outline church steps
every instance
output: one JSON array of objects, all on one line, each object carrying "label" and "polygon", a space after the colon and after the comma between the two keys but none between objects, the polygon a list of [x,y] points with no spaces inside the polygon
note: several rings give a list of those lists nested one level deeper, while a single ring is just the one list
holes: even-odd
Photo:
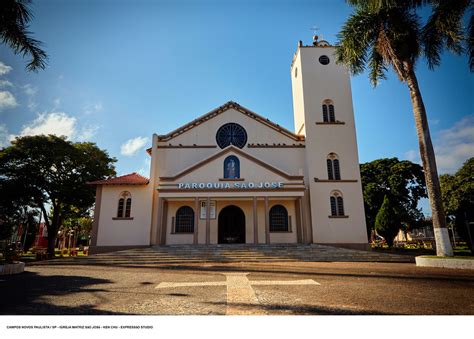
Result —
[{"label": "church steps", "polygon": [[170,264],[177,264],[182,265],[215,262],[223,263],[230,262],[356,262],[414,262],[413,256],[407,256],[352,250],[320,245],[269,245],[265,246],[257,245],[201,245],[197,246],[185,245],[183,246],[158,246],[91,255],[87,257],[72,257],[33,263],[29,265],[65,265],[69,264],[80,265],[141,266],[151,266]]}]

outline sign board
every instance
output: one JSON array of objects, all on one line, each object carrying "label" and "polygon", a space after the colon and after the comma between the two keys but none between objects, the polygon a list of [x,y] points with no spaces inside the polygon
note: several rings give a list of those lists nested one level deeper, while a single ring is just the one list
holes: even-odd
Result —
[{"label": "sign board", "polygon": [[243,189],[241,190],[250,189],[280,189],[284,187],[284,183],[282,182],[228,182],[206,182],[208,183],[200,182],[192,182],[190,183],[178,183],[178,189],[223,189],[221,190],[230,189]]},{"label": "sign board", "polygon": [[[215,200],[211,200],[210,203],[210,219],[216,219],[216,202]],[[206,201],[200,201],[200,219],[206,219]]]}]

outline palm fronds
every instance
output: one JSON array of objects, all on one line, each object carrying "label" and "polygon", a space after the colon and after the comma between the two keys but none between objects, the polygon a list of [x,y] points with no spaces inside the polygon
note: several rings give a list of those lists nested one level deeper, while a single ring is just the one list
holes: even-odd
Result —
[{"label": "palm fronds", "polygon": [[459,54],[463,52],[464,33],[462,25],[462,19],[464,14],[469,6],[470,0],[451,0],[449,1],[433,1],[433,8],[432,13],[422,31],[423,50],[428,62],[428,66],[432,69],[440,64],[440,54],[445,47],[454,53]]},{"label": "palm fronds", "polygon": [[28,31],[28,22],[33,18],[29,6],[32,0],[2,0],[2,4],[0,7],[0,38],[1,42],[9,46],[15,54],[20,54],[24,57],[29,56],[33,57],[26,67],[28,71],[35,71],[45,68],[47,63],[47,54],[40,48],[41,42],[31,37],[31,32]]}]

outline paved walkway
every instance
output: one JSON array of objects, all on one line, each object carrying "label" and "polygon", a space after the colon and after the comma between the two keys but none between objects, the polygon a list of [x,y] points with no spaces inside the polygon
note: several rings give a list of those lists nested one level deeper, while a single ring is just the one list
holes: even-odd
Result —
[{"label": "paved walkway", "polygon": [[184,265],[156,265],[152,267],[115,267],[111,265],[91,265],[87,266],[63,264],[28,266],[24,274],[0,278],[0,290],[2,294],[0,313],[5,315],[76,314],[151,314],[159,315],[200,314],[398,314],[474,314],[474,272],[418,267],[410,263],[352,263],[274,262],[270,263],[203,263]]}]

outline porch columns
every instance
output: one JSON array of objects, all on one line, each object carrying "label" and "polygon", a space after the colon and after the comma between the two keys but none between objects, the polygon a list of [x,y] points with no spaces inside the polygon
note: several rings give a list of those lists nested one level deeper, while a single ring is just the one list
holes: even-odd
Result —
[{"label": "porch columns", "polygon": [[304,202],[304,204],[302,204],[303,208],[303,215],[304,217],[303,222],[303,226],[306,231],[306,243],[310,244],[313,243],[313,232],[311,214],[311,208],[308,208],[308,214],[310,214],[310,215],[309,219],[306,219],[305,214],[306,216],[306,212],[304,210],[304,206],[310,206],[309,202],[310,202],[308,194],[304,196],[306,197],[302,198],[302,202]]},{"label": "porch columns", "polygon": [[296,227],[297,243],[303,243],[302,234],[302,217],[303,219],[302,212],[302,202],[300,196],[295,202],[296,225]]},{"label": "porch columns", "polygon": [[163,222],[162,224],[163,219],[162,214],[163,216],[163,209],[164,199],[160,197],[158,199],[156,216],[157,220],[157,227],[155,235],[155,241],[157,245],[161,245],[162,243],[162,232]]},{"label": "porch columns", "polygon": [[162,198],[162,207],[161,211],[162,213],[160,217],[159,215],[161,226],[161,240],[160,244],[162,245],[166,245],[167,227],[168,222],[167,221],[168,202],[167,200]]},{"label": "porch columns", "polygon": [[264,199],[265,211],[265,240],[266,244],[270,244],[270,234],[269,229],[270,231],[269,222],[269,201],[268,197],[265,197]]},{"label": "porch columns", "polygon": [[254,236],[254,244],[258,244],[258,223],[257,204],[257,198],[255,197],[253,197],[253,218]]},{"label": "porch columns", "polygon": [[211,198],[207,197],[206,202],[206,244],[210,244],[210,199]]},{"label": "porch columns", "polygon": [[194,199],[195,203],[194,224],[194,231],[193,240],[193,244],[198,244],[198,235],[199,217],[199,212],[200,214],[199,205],[199,198],[196,198]]}]

